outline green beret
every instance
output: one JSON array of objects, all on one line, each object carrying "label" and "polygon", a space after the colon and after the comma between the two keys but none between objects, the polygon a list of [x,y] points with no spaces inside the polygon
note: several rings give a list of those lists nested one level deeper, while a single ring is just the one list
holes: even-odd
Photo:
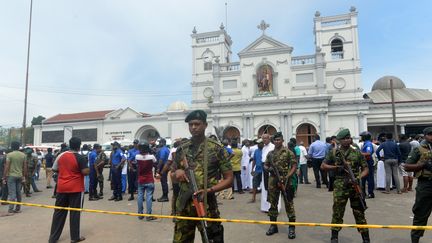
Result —
[{"label": "green beret", "polygon": [[201,110],[194,110],[187,115],[185,119],[185,122],[188,122],[192,120],[200,120],[204,122],[206,122],[207,115],[205,111]]},{"label": "green beret", "polygon": [[284,139],[283,138],[283,136],[282,132],[278,132],[273,135],[273,139],[280,138]]},{"label": "green beret", "polygon": [[350,132],[349,129],[341,129],[343,130],[339,131],[336,137],[338,140],[342,139],[348,136],[350,136]]},{"label": "green beret", "polygon": [[432,127],[428,127],[424,129],[423,132],[424,135],[427,135],[432,133]]}]

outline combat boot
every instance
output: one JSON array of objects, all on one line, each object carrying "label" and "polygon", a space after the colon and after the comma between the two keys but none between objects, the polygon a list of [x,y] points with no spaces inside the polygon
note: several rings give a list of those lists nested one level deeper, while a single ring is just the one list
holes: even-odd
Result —
[{"label": "combat boot", "polygon": [[295,226],[289,226],[288,231],[288,238],[291,239],[295,239],[296,236],[295,231]]},{"label": "combat boot", "polygon": [[332,230],[331,233],[331,243],[338,243],[338,231],[336,230]]},{"label": "combat boot", "polygon": [[370,243],[370,240],[369,233],[367,230],[366,232],[362,232],[361,234],[363,241],[363,243]]},{"label": "combat boot", "polygon": [[411,235],[411,243],[419,243],[420,241],[419,242],[420,238],[421,237]]},{"label": "combat boot", "polygon": [[[275,224],[271,224],[267,232],[266,233],[267,236],[274,235],[272,234],[278,233],[278,226]],[[270,221],[274,221],[275,222],[277,221],[277,217],[270,217]]]}]

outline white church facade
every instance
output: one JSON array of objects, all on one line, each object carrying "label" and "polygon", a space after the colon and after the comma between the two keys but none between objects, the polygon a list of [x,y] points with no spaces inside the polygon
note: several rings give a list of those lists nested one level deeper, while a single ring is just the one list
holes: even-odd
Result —
[{"label": "white church facade", "polygon": [[402,81],[395,77],[384,77],[378,80],[370,93],[363,93],[358,38],[357,10],[351,8],[349,13],[335,16],[322,17],[319,11],[315,13],[313,30],[315,38],[310,44],[315,46],[315,52],[304,56],[296,56],[292,47],[267,35],[269,25],[262,21],[258,26],[261,36],[238,53],[239,61],[233,62],[231,47],[233,42],[222,24],[218,31],[200,33],[194,28],[192,35],[192,101],[190,105],[179,102],[172,103],[167,111],[157,114],[147,114],[135,111],[131,108],[106,111],[88,112],[73,114],[61,114],[45,120],[41,125],[35,126],[34,141],[36,145],[53,144],[65,141],[71,136],[81,136],[86,143],[98,142],[102,143],[117,139],[132,139],[150,140],[160,136],[169,138],[190,137],[184,118],[189,111],[196,109],[202,109],[208,112],[208,134],[215,133],[214,127],[221,129],[224,137],[244,139],[258,137],[264,133],[282,132],[286,138],[295,137],[308,145],[311,141],[311,136],[317,133],[323,138],[334,135],[342,128],[349,128],[355,138],[360,132],[371,129],[375,132],[392,124],[391,107],[389,100],[389,80],[394,78],[396,97],[397,118],[399,129],[403,132],[410,131],[415,132],[432,123],[432,119],[429,115],[432,111],[432,94],[429,90],[407,89]]}]

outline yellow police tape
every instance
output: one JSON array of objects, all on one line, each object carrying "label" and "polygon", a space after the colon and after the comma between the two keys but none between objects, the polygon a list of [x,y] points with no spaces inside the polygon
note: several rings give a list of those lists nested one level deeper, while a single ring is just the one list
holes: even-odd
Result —
[{"label": "yellow police tape", "polygon": [[144,214],[125,212],[112,211],[89,209],[78,208],[62,207],[49,205],[29,203],[10,201],[0,200],[1,203],[5,203],[19,205],[34,207],[39,207],[44,208],[86,212],[93,213],[98,213],[114,215],[142,216],[152,216],[156,218],[180,219],[183,220],[194,220],[196,221],[203,220],[211,222],[226,222],[233,223],[256,224],[262,224],[267,225],[271,224],[284,225],[300,226],[317,227],[330,227],[353,228],[362,228],[385,229],[424,230],[432,230],[432,226],[390,225],[374,225],[368,224],[364,225],[354,224],[342,224],[320,223],[287,222],[283,222],[279,221],[276,222],[272,221],[248,220],[244,219],[233,219],[211,218],[202,218],[196,217],[176,216],[166,215],[148,214]]}]

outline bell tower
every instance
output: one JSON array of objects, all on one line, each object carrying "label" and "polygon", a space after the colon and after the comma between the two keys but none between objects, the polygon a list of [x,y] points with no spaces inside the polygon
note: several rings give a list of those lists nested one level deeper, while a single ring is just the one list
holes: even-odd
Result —
[{"label": "bell tower", "polygon": [[231,60],[231,48],[232,42],[231,38],[227,33],[223,24],[220,25],[219,30],[210,32],[199,33],[194,26],[192,33],[192,84],[192,108],[194,109],[207,107],[207,103],[212,99],[213,89],[213,64],[220,63],[229,63]]}]

